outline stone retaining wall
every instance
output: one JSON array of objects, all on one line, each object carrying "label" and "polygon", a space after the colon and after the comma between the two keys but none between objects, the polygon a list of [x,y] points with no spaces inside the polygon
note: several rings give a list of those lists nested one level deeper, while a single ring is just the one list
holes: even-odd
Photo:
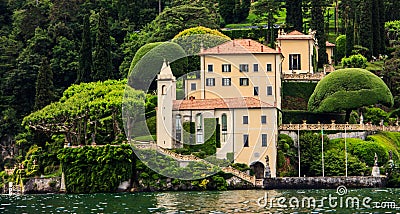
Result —
[{"label": "stone retaining wall", "polygon": [[371,188],[386,187],[386,177],[384,176],[377,177],[367,176],[351,176],[349,177],[286,177],[268,178],[264,179],[264,189],[336,189],[337,187],[342,185],[348,188]]}]

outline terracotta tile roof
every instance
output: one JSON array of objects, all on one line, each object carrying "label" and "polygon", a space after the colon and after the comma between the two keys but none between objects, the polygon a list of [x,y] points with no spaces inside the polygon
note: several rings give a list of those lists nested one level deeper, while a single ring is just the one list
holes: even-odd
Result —
[{"label": "terracotta tile roof", "polygon": [[277,41],[278,40],[309,40],[313,39],[312,35],[306,35],[296,30],[293,31],[285,35],[278,35]]},{"label": "terracotta tile roof", "polygon": [[326,47],[335,47],[335,44],[331,43],[328,41],[326,41]]},{"label": "terracotta tile roof", "polygon": [[293,31],[292,31],[286,35],[306,35],[296,30],[295,30]]},{"label": "terracotta tile roof", "polygon": [[224,43],[215,47],[203,50],[202,50],[200,54],[204,55],[205,54],[231,54],[250,53],[265,53],[278,54],[279,52],[271,48],[253,40],[249,39],[236,39]]},{"label": "terracotta tile roof", "polygon": [[275,106],[264,102],[252,97],[244,97],[242,98],[229,98],[221,99],[223,98],[209,99],[205,99],[183,100],[173,100],[173,110],[206,110],[217,109],[240,108],[270,108]]}]

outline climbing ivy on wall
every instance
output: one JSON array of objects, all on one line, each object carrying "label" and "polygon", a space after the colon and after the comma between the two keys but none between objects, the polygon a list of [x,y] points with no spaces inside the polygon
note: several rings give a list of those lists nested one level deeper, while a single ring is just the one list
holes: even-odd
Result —
[{"label": "climbing ivy on wall", "polygon": [[61,163],[63,172],[65,173],[65,180],[67,192],[72,193],[83,193],[106,192],[110,192],[115,191],[120,183],[129,179],[132,174],[132,160],[133,156],[131,147],[129,145],[113,146],[108,145],[100,147],[95,147],[67,148],[61,149],[59,154],[57,156]]}]

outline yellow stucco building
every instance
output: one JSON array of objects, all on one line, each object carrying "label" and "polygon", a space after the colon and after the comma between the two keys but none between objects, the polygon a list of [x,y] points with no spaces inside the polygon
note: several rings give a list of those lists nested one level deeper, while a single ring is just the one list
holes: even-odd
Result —
[{"label": "yellow stucco building", "polygon": [[169,149],[181,147],[184,140],[184,134],[183,123],[188,122],[195,122],[195,132],[193,137],[195,144],[203,144],[207,139],[205,132],[205,119],[214,118],[219,125],[219,139],[221,144],[216,153],[217,158],[226,159],[233,156],[233,161],[239,163],[245,163],[256,169],[256,178],[264,178],[264,169],[269,168],[272,177],[276,177],[276,164],[278,129],[280,119],[282,74],[303,73],[313,73],[312,57],[317,49],[313,33],[305,35],[297,31],[285,35],[281,32],[277,39],[277,49],[272,49],[251,39],[236,39],[208,49],[202,49],[200,53],[200,70],[198,74],[185,78],[183,82],[184,100],[176,100],[176,80],[169,65],[165,62],[158,77],[157,146]]},{"label": "yellow stucco building", "polygon": [[217,150],[216,156],[221,159],[228,158],[230,153],[233,157],[234,162],[245,163],[253,167],[262,168],[261,172],[256,173],[256,177],[261,178],[263,175],[267,155],[269,160],[268,164],[272,178],[276,176],[276,146],[278,131],[279,111],[281,107],[281,68],[282,54],[277,51],[250,39],[240,39],[230,41],[215,47],[201,51],[200,55],[201,65],[200,74],[197,78],[185,80],[185,100],[176,100],[176,81],[168,64],[165,62],[158,77],[157,145],[166,148],[180,147],[184,132],[182,126],[184,122],[195,122],[195,143],[200,144],[205,142],[204,123],[205,118],[216,118],[219,124],[219,129],[221,146]]}]

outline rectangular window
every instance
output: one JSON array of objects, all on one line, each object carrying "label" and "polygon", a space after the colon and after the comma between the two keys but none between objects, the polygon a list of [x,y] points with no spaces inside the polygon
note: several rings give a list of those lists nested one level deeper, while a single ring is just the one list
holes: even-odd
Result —
[{"label": "rectangular window", "polygon": [[261,118],[261,124],[266,124],[267,122],[267,117],[264,115],[262,115]]},{"label": "rectangular window", "polygon": [[267,86],[267,95],[270,96],[272,95],[272,86]]},{"label": "rectangular window", "polygon": [[272,72],[272,64],[268,63],[266,66],[266,71],[268,72]]},{"label": "rectangular window", "polygon": [[253,64],[253,70],[254,72],[258,72],[259,71],[259,67],[258,64]]},{"label": "rectangular window", "polygon": [[231,65],[229,64],[222,64],[222,72],[231,72]]},{"label": "rectangular window", "polygon": [[248,64],[240,64],[239,67],[239,71],[242,72],[248,72],[249,71],[248,66]]},{"label": "rectangular window", "polygon": [[262,136],[262,147],[267,147],[267,134],[262,134],[261,138]]},{"label": "rectangular window", "polygon": [[207,68],[208,66],[208,72],[213,72],[213,64],[208,64]]},{"label": "rectangular window", "polygon": [[248,116],[243,116],[243,124],[248,124]]},{"label": "rectangular window", "polygon": [[231,78],[222,78],[222,85],[225,86],[230,86],[231,84]]},{"label": "rectangular window", "polygon": [[240,86],[248,86],[249,84],[249,79],[247,78],[240,78]]},{"label": "rectangular window", "polygon": [[300,55],[301,54],[289,54],[289,70],[301,70]]},{"label": "rectangular window", "polygon": [[249,147],[249,135],[248,134],[244,134],[243,137],[243,143],[244,147]]},{"label": "rectangular window", "polygon": [[215,86],[215,78],[206,78],[206,86]]},{"label": "rectangular window", "polygon": [[200,131],[197,131],[197,137],[196,141],[197,139],[197,144],[202,144],[204,142],[203,139],[203,135],[202,130],[198,130]]},{"label": "rectangular window", "polygon": [[255,87],[254,88],[254,93],[253,91],[254,95],[254,96],[258,96],[259,94],[259,87],[257,86]]},{"label": "rectangular window", "polygon": [[196,83],[191,83],[191,88],[192,92],[194,90],[196,90]]}]

